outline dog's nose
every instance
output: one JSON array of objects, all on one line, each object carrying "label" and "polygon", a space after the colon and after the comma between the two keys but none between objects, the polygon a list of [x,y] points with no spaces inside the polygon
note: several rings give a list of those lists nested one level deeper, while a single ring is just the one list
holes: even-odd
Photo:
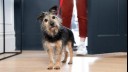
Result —
[{"label": "dog's nose", "polygon": [[54,22],[51,22],[50,25],[53,26],[54,26]]}]

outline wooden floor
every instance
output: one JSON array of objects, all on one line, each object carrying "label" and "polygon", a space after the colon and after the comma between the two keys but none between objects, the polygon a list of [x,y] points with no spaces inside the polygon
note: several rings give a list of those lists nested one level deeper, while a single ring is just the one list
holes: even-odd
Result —
[{"label": "wooden floor", "polygon": [[[0,72],[127,72],[127,53],[111,53],[107,54],[91,55],[87,55],[83,57],[84,56],[75,56],[75,51],[74,54],[73,63],[72,65],[68,65],[66,62],[66,64],[62,64],[61,69],[59,70],[47,70],[48,60],[48,56],[46,52],[40,51],[23,51],[23,53],[19,55],[15,56],[11,58],[0,61]],[[4,56],[3,54],[2,58]]]}]

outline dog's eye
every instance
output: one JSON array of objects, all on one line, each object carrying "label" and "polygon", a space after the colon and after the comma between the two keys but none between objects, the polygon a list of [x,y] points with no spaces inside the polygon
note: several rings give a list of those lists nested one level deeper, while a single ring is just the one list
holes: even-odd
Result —
[{"label": "dog's eye", "polygon": [[55,19],[55,16],[53,16],[52,19]]},{"label": "dog's eye", "polygon": [[46,22],[49,20],[47,19],[43,20]]}]

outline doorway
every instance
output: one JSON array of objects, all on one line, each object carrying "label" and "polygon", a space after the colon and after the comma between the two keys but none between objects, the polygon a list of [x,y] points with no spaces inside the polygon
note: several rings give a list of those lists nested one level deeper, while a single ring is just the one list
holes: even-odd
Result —
[{"label": "doorway", "polygon": [[[88,39],[86,43],[89,55],[90,54],[104,53],[113,52],[126,52],[127,50],[127,11],[127,0],[97,0],[99,1],[92,0],[88,0]],[[42,12],[40,11],[48,11],[48,9],[54,5],[60,3],[56,0],[15,0],[15,30],[17,35],[16,36],[16,44],[18,50],[22,43],[23,49],[24,50],[42,50],[41,38],[42,34],[40,30],[40,23],[36,20],[37,16]],[[74,30],[76,29],[77,37],[78,37],[78,29],[74,26],[78,25],[76,20],[73,26],[75,27],[71,28]],[[22,18],[20,14],[24,15],[23,16],[23,18]],[[21,18],[22,20],[19,19]],[[77,39],[76,37],[75,39]]]}]

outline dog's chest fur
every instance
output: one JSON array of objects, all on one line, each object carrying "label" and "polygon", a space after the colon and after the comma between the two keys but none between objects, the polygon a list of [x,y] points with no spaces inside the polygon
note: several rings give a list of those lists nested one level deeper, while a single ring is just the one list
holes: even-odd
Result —
[{"label": "dog's chest fur", "polygon": [[52,36],[48,35],[45,31],[44,33],[45,39],[46,40],[49,42],[53,43],[59,40],[61,40],[62,36],[62,31],[59,31],[56,35]]},{"label": "dog's chest fur", "polygon": [[45,40],[51,43],[51,45],[54,45],[55,42],[59,40],[62,40],[63,45],[66,45],[68,41],[70,41],[74,42],[74,39],[72,39],[73,34],[72,34],[71,30],[65,27],[63,27],[63,28],[59,30],[59,31],[56,35],[52,36],[51,36],[44,32],[44,34]]}]

